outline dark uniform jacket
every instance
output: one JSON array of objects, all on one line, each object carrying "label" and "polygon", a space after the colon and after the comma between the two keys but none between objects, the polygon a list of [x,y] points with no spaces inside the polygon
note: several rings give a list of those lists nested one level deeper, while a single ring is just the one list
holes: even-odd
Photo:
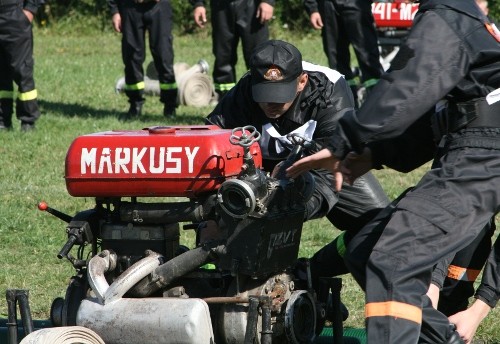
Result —
[{"label": "dark uniform jacket", "polygon": [[[500,127],[498,118],[470,130],[468,125],[458,128],[451,126],[462,113],[456,109],[461,104],[472,104],[470,112],[474,114],[478,104],[491,92],[500,88],[500,34],[495,33],[488,19],[472,1],[434,0],[423,0],[415,19],[415,24],[407,40],[392,63],[390,72],[383,76],[358,113],[349,113],[341,119],[332,140],[326,145],[336,157],[343,158],[350,150],[360,151],[363,146],[371,146],[375,166],[386,165],[404,171],[410,170],[431,159],[436,149],[436,143],[431,125],[437,104],[444,99],[447,103],[444,121],[449,124],[450,132],[441,132],[445,137],[449,134],[458,135],[463,145],[472,147],[493,148],[492,154],[499,154],[500,144]],[[489,259],[483,283],[475,295],[491,306],[495,305],[500,295],[498,249],[496,244]],[[500,115],[500,101],[490,107]]]},{"label": "dark uniform jacket", "polygon": [[[487,28],[487,18],[472,1],[434,0],[423,0],[415,19],[415,24],[407,40],[392,63],[391,72],[384,75],[374,89],[357,115],[353,113],[343,117],[341,126],[327,147],[338,157],[343,158],[349,151],[358,150],[365,144],[396,138],[424,119],[424,115],[431,111],[440,100],[445,99],[452,103],[470,101],[485,97],[489,93],[500,87],[500,44],[494,36]],[[373,149],[375,163],[390,165],[400,158],[389,154],[384,150]],[[466,14],[465,19],[457,21],[448,11],[442,11],[443,6],[457,12]],[[422,139],[419,143],[427,144]]]}]

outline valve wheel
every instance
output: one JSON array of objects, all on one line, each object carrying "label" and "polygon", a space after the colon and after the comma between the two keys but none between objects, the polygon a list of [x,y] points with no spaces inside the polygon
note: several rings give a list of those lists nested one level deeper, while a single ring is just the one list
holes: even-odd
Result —
[{"label": "valve wheel", "polygon": [[[238,145],[244,147],[249,147],[256,142],[260,141],[261,135],[254,126],[247,125],[249,126],[237,127],[232,129],[232,133],[229,139],[230,143],[234,145]],[[240,136],[237,134],[241,132]]]}]

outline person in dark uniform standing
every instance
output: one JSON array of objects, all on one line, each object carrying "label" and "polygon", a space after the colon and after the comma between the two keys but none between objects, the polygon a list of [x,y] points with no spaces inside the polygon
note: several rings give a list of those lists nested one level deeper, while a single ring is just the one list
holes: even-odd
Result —
[{"label": "person in dark uniform standing", "polygon": [[[334,70],[304,62],[298,49],[289,43],[278,40],[270,40],[256,47],[250,61],[250,69],[224,97],[207,117],[206,122],[227,129],[250,125],[254,125],[261,134],[260,144],[263,156],[263,166],[265,171],[272,172],[277,164],[285,160],[292,146],[286,137],[290,133],[297,133],[318,143],[328,140],[337,124],[338,120],[345,112],[353,109],[354,104],[351,92],[344,78]],[[350,238],[390,202],[377,179],[370,172],[363,176],[352,185],[346,185],[338,195],[332,187],[332,174],[325,170],[314,170],[315,189],[311,198],[306,205],[306,221],[326,216],[333,225],[344,232],[332,242],[316,253],[310,260],[312,282],[314,289],[319,290],[319,277],[329,277],[349,273],[343,262],[343,251]]]},{"label": "person in dark uniform standing", "polygon": [[177,95],[178,91],[173,68],[174,57],[172,29],[173,21],[173,14],[170,0],[108,0],[113,26],[116,32],[122,33],[122,57],[125,68],[125,93],[129,99],[130,107],[127,113],[127,118],[141,116],[143,105],[145,101],[144,94],[145,85],[143,64],[145,60],[146,48],[145,35],[149,32],[149,46],[160,84],[160,100],[164,105],[163,114],[167,117],[175,116],[177,104]]},{"label": "person in dark uniform standing", "polygon": [[352,70],[351,63],[350,45],[352,44],[359,65],[361,84],[368,92],[377,82],[383,72],[378,45],[378,38],[371,8],[372,0],[304,0],[304,6],[310,18],[310,22],[313,28],[321,31],[324,51],[328,59],[329,67],[338,71],[344,75],[352,90],[356,99],[357,97],[358,85],[355,79],[356,76]]},{"label": "person in dark uniform standing", "polygon": [[[212,51],[215,57],[213,73],[214,87],[220,100],[236,83],[236,66],[238,58],[237,52],[240,39],[242,44],[243,57],[247,68],[249,68],[249,62],[252,52],[257,45],[269,39],[268,21],[272,19],[274,8],[274,0],[211,0],[210,5],[212,29]],[[191,0],[194,8],[193,14],[195,23],[202,29],[207,21],[205,4],[204,0]]]},{"label": "person in dark uniform standing", "polygon": [[34,76],[33,41],[32,22],[42,2],[38,0],[1,0],[0,5],[0,125],[0,130],[12,130],[12,118],[14,110],[14,93],[13,82],[18,86],[18,90],[16,102],[16,116],[21,122],[21,131],[32,131],[35,127],[35,123],[40,116],[37,98],[37,91],[35,87]]},{"label": "person in dark uniform standing", "polygon": [[500,106],[500,32],[479,9],[474,0],[455,1],[447,0],[422,0],[407,40],[391,65],[391,72],[384,74],[358,113],[352,111],[342,117],[326,149],[295,163],[287,172],[291,178],[311,168],[324,167],[335,173],[338,180],[337,189],[341,189],[342,171],[347,181],[352,181],[361,172],[350,168],[350,160],[366,159],[369,154],[374,166],[379,167],[402,157],[376,148],[377,144],[400,135],[433,109],[432,123],[434,131],[441,138],[433,169],[427,172],[418,184],[399,201],[388,221],[375,228],[364,227],[347,247],[346,260],[353,275],[366,293],[367,338],[370,343],[417,343],[421,330],[432,331],[444,326],[449,328],[441,343],[462,343],[459,334],[450,327],[446,316],[433,308],[429,298],[425,296],[431,280],[432,267],[438,262],[461,250],[472,242],[500,209]]}]

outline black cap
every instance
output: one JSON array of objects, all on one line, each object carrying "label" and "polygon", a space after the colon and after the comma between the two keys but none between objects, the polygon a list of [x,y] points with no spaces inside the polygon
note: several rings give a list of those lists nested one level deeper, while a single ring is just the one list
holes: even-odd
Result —
[{"label": "black cap", "polygon": [[252,85],[252,92],[254,101],[266,103],[286,103],[291,101],[295,98],[297,91],[297,78],[303,73],[302,62],[302,56],[298,49],[289,43],[278,40],[269,40],[256,47],[250,59],[250,66]]}]

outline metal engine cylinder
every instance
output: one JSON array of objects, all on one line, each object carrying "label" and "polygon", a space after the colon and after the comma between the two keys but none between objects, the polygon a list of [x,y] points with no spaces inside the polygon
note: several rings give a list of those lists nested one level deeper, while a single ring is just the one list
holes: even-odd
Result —
[{"label": "metal engine cylinder", "polygon": [[159,343],[168,344],[188,343],[197,344],[214,344],[214,338],[208,305],[201,299],[191,298],[187,299],[169,298],[150,298],[130,299],[124,298],[106,305],[99,304],[96,300],[90,299],[83,300],[79,308],[77,316],[77,325],[92,329],[103,339],[106,344],[155,344]]}]

